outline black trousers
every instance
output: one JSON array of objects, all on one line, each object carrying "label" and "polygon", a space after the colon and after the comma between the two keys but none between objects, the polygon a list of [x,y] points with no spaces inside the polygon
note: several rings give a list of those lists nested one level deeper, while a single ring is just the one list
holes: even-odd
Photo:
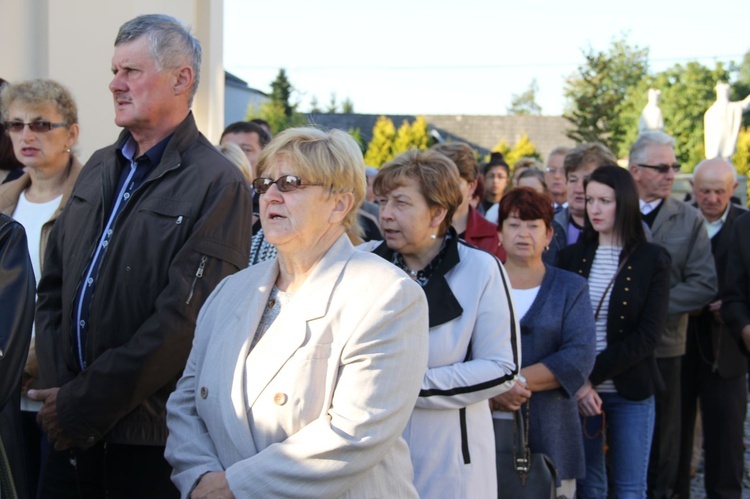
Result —
[{"label": "black trousers", "polygon": [[57,451],[50,449],[41,483],[41,497],[47,499],[123,499],[127,498],[160,499],[179,498],[179,493],[170,480],[171,468],[163,456],[164,446],[142,446],[99,443],[84,451],[79,450]]},{"label": "black trousers", "polygon": [[693,440],[693,429],[695,424],[697,399],[699,398],[703,422],[704,462],[706,495],[710,499],[740,499],[742,495],[742,481],[744,470],[744,426],[748,396],[745,375],[726,378],[720,377],[704,359],[689,331],[686,354],[683,359],[682,372],[682,436],[676,492],[680,499],[690,498],[690,481],[689,474]]},{"label": "black trousers", "polygon": [[664,382],[665,390],[655,393],[656,411],[655,425],[648,472],[648,491],[647,498],[652,499],[670,499],[674,493],[677,477],[681,431],[680,427],[681,419],[681,367],[682,357],[658,358],[657,364]]}]

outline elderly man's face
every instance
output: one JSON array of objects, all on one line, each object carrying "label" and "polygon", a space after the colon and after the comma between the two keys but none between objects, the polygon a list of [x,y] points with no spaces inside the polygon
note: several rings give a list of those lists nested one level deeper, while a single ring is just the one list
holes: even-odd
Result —
[{"label": "elderly man's face", "polygon": [[729,165],[722,161],[723,164],[715,163],[708,163],[702,166],[696,174],[693,183],[693,194],[698,206],[705,218],[709,221],[714,221],[720,219],[725,211],[730,201],[732,195],[737,184],[734,180],[734,175]]},{"label": "elderly man's face", "polygon": [[112,62],[112,71],[114,75],[109,87],[113,95],[115,107],[115,124],[132,130],[145,131],[156,128],[168,109],[174,105],[176,78],[173,71],[165,69],[159,72],[150,52],[147,38],[143,36],[136,40],[116,46]]},{"label": "elderly man's face", "polygon": [[[651,167],[634,165],[631,164],[631,173],[638,188],[640,198],[644,201],[649,202],[659,199],[663,199],[669,196],[675,179],[675,171],[671,168],[663,173]],[[675,153],[673,147],[669,145],[660,145],[654,144],[646,147],[646,160],[644,164],[652,166],[672,166],[677,163]]]}]

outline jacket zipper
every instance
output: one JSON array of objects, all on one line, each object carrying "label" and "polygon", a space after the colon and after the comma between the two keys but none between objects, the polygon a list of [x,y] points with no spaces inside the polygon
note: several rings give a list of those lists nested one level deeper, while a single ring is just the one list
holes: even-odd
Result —
[{"label": "jacket zipper", "polygon": [[192,283],[188,297],[185,303],[189,305],[193,296],[195,287],[198,279],[202,278],[206,263],[207,259],[207,255],[202,255],[199,265]]}]

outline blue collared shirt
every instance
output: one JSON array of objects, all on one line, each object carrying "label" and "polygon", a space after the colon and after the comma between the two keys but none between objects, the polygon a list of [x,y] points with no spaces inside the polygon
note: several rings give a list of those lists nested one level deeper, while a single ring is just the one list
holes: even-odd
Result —
[{"label": "blue collared shirt", "polygon": [[136,189],[141,186],[151,172],[160,162],[167,145],[172,136],[171,134],[138,158],[134,158],[138,145],[131,135],[116,153],[120,162],[122,169],[115,192],[114,203],[110,210],[110,214],[99,240],[91,261],[84,275],[83,281],[79,284],[73,312],[75,317],[73,335],[73,344],[76,350],[78,363],[81,370],[86,370],[85,352],[89,331],[89,321],[90,307],[97,277],[108,246],[116,228],[115,223]]}]

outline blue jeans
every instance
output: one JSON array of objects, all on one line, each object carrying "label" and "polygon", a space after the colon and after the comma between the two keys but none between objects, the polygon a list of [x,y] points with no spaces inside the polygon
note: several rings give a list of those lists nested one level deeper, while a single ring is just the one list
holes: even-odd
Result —
[{"label": "blue jeans", "polygon": [[617,499],[630,498],[645,498],[647,487],[647,472],[652,440],[655,416],[655,404],[653,396],[641,401],[633,401],[625,399],[614,393],[600,393],[602,408],[606,417],[607,455],[604,454],[604,441],[601,433],[603,416],[589,417],[584,420],[584,445],[586,464],[586,477],[578,481],[577,496],[581,499],[604,499],[608,497],[607,461],[609,465],[609,483],[612,487],[609,496]]}]

